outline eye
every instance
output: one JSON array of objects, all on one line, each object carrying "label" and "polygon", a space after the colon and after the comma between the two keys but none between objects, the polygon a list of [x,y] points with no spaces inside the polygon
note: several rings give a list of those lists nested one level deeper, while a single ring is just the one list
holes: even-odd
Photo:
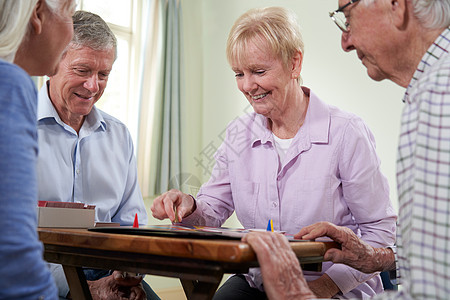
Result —
[{"label": "eye", "polygon": [[235,77],[238,78],[243,77],[243,73],[235,73]]},{"label": "eye", "polygon": [[99,78],[102,79],[107,79],[109,77],[109,73],[99,73]]},{"label": "eye", "polygon": [[347,30],[348,29],[350,28],[350,15],[346,15],[345,17],[345,21],[344,24]]},{"label": "eye", "polygon": [[266,71],[264,70],[257,70],[253,72],[258,75],[262,75],[266,73]]},{"label": "eye", "polygon": [[88,72],[88,70],[86,69],[78,68],[74,68],[73,71],[79,75],[83,75],[82,76],[87,74]]}]

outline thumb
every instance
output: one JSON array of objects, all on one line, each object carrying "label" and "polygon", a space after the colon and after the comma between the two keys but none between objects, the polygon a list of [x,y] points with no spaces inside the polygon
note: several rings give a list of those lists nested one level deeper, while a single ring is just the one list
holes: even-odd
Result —
[{"label": "thumb", "polygon": [[324,260],[328,261],[332,261],[334,263],[340,263],[341,261],[341,250],[337,249],[329,249],[324,255]]},{"label": "thumb", "polygon": [[121,271],[119,271],[115,270],[113,273],[113,278],[116,280],[125,278],[125,274]]}]

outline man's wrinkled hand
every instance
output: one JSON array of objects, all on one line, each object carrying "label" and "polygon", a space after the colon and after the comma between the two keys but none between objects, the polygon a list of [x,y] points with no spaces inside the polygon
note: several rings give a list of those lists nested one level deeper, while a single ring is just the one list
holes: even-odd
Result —
[{"label": "man's wrinkled hand", "polygon": [[93,300],[146,300],[146,294],[141,283],[142,281],[142,276],[129,276],[125,273],[120,271],[114,271],[112,275],[93,281],[88,281],[89,288],[92,296]]},{"label": "man's wrinkled hand", "polygon": [[338,226],[328,222],[319,222],[301,229],[294,237],[308,240],[326,236],[341,244],[341,249],[332,248],[327,251],[324,256],[324,260],[329,260],[335,263],[343,263],[365,273],[372,273],[378,271],[390,270],[391,268],[395,268],[395,260],[393,252],[389,249],[381,248],[375,248],[362,240],[349,228]]}]

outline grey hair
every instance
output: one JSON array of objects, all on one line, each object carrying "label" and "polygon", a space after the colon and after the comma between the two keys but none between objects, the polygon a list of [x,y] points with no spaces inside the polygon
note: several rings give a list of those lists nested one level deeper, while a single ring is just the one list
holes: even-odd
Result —
[{"label": "grey hair", "polygon": [[27,26],[34,8],[38,0],[0,0],[0,58],[7,60],[12,62],[15,54],[27,31]]},{"label": "grey hair", "polygon": [[[442,29],[450,26],[450,0],[411,0],[413,8],[413,13],[424,27],[428,29]],[[376,0],[365,0],[364,2],[368,5],[374,2]]]},{"label": "grey hair", "polygon": [[430,29],[434,29],[445,28],[450,26],[450,0],[412,0],[413,5],[414,9],[414,14],[421,22],[426,28]]},{"label": "grey hair", "polygon": [[79,48],[87,46],[95,50],[103,50],[114,49],[116,59],[117,55],[117,40],[114,34],[105,21],[99,15],[89,12],[79,10],[81,11],[76,11],[73,17],[74,34],[72,40],[69,44],[68,48]]}]

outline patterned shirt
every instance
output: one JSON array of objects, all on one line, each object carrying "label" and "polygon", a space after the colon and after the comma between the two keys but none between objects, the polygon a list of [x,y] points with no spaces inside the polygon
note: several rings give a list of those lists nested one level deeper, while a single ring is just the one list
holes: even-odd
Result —
[{"label": "patterned shirt", "polygon": [[405,107],[403,112],[398,152],[397,177],[399,201],[399,221],[397,241],[398,246],[397,251],[400,275],[403,286],[401,293],[386,295],[398,299],[448,299],[450,294],[450,102],[450,28],[446,28],[431,46],[421,60],[404,96]]}]

